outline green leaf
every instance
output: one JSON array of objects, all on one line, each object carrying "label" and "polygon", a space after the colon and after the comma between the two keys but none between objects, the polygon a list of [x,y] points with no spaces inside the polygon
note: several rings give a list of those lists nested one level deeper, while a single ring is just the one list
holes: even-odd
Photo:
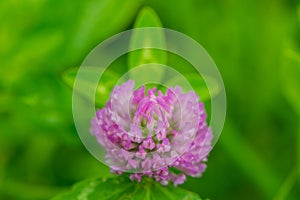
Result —
[{"label": "green leaf", "polygon": [[[216,80],[215,80],[211,77],[207,77],[207,81],[213,86],[210,92],[209,89],[208,91],[207,85],[204,80],[200,75],[191,73],[187,73],[189,74],[184,74],[184,77],[179,75],[172,78],[166,82],[166,85],[171,86],[173,86],[180,85],[185,92],[189,91],[191,89],[188,84],[185,84],[188,82],[194,90],[199,96],[201,100],[202,101],[206,101],[212,98],[217,95],[220,91],[220,84],[219,86]],[[183,80],[185,76],[186,80]]]},{"label": "green leaf", "polygon": [[[102,106],[105,105],[109,98],[114,86],[117,82],[119,78],[119,75],[112,71],[108,69],[102,74],[102,75],[100,80],[97,86],[95,97],[95,101],[96,105]],[[89,77],[94,76],[95,72],[97,72],[97,70],[103,70],[97,67],[84,67],[82,72],[82,76],[79,78],[77,78],[78,84],[81,88],[76,88],[77,91],[85,97],[92,101],[94,99],[90,99],[90,94],[87,94],[86,91],[92,91],[86,89],[94,87],[93,83],[89,81]],[[62,76],[63,79],[66,84],[72,88],[74,87],[74,83],[78,69],[80,69],[78,67],[74,67],[65,71]]]},{"label": "green leaf", "polygon": [[[128,58],[128,62],[129,70],[137,66],[144,64],[155,63],[166,64],[167,60],[167,53],[164,51],[158,49],[145,48],[136,50],[129,53]],[[163,48],[166,46],[165,41],[165,37],[163,31],[155,29],[147,32],[137,30],[133,31],[131,38],[130,45],[130,49],[134,49],[140,47],[146,47],[152,45],[158,46]],[[148,7],[144,7],[139,13],[134,24],[134,28],[151,27],[162,27],[162,25],[159,18],[153,10]],[[153,72],[156,76],[163,77],[163,70],[158,70],[157,72]],[[132,77],[136,77],[133,71]]]},{"label": "green leaf", "polygon": [[195,200],[200,200],[200,197],[196,194],[181,188],[175,188],[171,185],[167,186],[163,186],[151,179],[146,178],[140,183],[130,181],[128,178],[122,177],[116,177],[118,178],[104,179],[93,179],[84,181],[77,184],[69,191],[53,198],[53,200],[74,200],[78,199],[91,200],[97,200],[99,199],[104,200],[127,199],[142,199],[146,200],[155,199],[160,199],[164,200],[169,199],[174,200],[178,199]]},{"label": "green leaf", "polygon": [[283,60],[283,64],[281,68],[283,91],[285,95],[285,96],[297,112],[300,114],[300,100],[299,102],[300,96],[300,54],[299,54],[292,50],[289,49],[285,51]]}]

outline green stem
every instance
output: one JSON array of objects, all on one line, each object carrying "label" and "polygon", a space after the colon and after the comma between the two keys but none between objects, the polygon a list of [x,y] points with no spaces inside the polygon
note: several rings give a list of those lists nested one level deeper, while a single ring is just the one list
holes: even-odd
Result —
[{"label": "green stem", "polygon": [[[298,126],[297,139],[296,146],[297,150],[296,155],[296,165],[294,169],[291,172],[280,188],[277,194],[274,199],[275,200],[282,200],[287,199],[287,197],[291,190],[295,184],[300,175],[300,123]],[[300,115],[299,113],[299,117],[300,119]]]},{"label": "green stem", "polygon": [[287,199],[288,195],[296,182],[298,175],[298,169],[299,168],[295,167],[288,176],[279,189],[277,193],[274,198],[274,200],[283,200]]},{"label": "green stem", "polygon": [[260,157],[259,153],[255,151],[249,143],[241,136],[242,134],[237,131],[232,122],[228,118],[224,128],[222,137],[220,139],[222,145],[236,163],[240,168],[262,191],[266,199],[271,199],[274,195],[280,186],[280,180],[278,176],[272,171],[272,167],[267,164],[264,159]]},{"label": "green stem", "polygon": [[[297,160],[297,170],[298,168],[297,172],[298,178],[300,175],[300,122],[298,125],[297,141],[296,147],[297,149],[297,154],[296,152]],[[300,111],[299,113],[299,120],[300,118]]]}]

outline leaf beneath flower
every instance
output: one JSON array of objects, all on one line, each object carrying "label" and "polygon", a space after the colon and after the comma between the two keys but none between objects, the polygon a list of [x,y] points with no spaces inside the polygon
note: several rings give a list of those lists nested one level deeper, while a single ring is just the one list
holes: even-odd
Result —
[{"label": "leaf beneath flower", "polygon": [[127,199],[142,199],[146,200],[159,199],[165,200],[168,199],[175,200],[179,199],[192,200],[201,200],[201,198],[196,194],[181,188],[175,188],[171,185],[167,186],[163,186],[156,182],[151,179],[145,179],[139,183],[130,181],[128,178],[120,177],[115,178],[107,179],[93,179],[84,181],[77,184],[69,191],[65,193],[58,195],[51,200],[82,200],[104,200]]}]

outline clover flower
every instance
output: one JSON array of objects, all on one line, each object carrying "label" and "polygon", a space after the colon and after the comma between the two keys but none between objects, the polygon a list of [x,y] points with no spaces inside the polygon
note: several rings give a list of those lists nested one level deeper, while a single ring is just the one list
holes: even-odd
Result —
[{"label": "clover flower", "polygon": [[206,114],[203,103],[199,101],[199,97],[192,91],[183,94],[180,87],[168,88],[165,94],[155,88],[150,89],[146,92],[145,85],[138,89],[134,90],[134,81],[130,80],[123,84],[114,88],[110,98],[105,107],[96,111],[96,115],[91,122],[91,133],[96,137],[98,142],[105,149],[105,158],[111,169],[111,173],[121,174],[129,171],[131,180],[141,181],[142,177],[146,176],[154,179],[164,185],[173,182],[175,186],[184,183],[187,175],[194,177],[200,177],[206,168],[205,162],[211,149],[212,133],[206,122]]}]

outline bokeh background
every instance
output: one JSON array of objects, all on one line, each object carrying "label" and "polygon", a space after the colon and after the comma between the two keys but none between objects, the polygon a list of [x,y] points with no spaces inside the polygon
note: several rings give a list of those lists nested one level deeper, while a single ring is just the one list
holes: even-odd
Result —
[{"label": "bokeh background", "polygon": [[[208,167],[202,178],[198,179],[190,178],[182,187],[198,193],[202,198],[219,199],[300,199],[300,61],[300,2],[295,0],[217,0],[211,1],[195,0],[177,1],[165,0],[150,0],[146,1],[134,0],[93,0],[89,1],[53,0],[1,0],[0,5],[0,194],[0,199],[48,199],[58,193],[67,189],[74,183],[87,178],[109,176],[109,170],[90,155],[80,141],[75,129],[72,117],[71,88],[63,82],[62,75],[65,70],[80,65],[87,53],[97,44],[113,34],[132,28],[137,13],[144,6],[151,6],[160,18],[164,27],[180,31],[197,40],[209,53],[217,65],[223,77],[227,93],[228,107],[226,123],[222,135],[209,156]],[[127,70],[120,60],[116,73],[121,73]]]}]

